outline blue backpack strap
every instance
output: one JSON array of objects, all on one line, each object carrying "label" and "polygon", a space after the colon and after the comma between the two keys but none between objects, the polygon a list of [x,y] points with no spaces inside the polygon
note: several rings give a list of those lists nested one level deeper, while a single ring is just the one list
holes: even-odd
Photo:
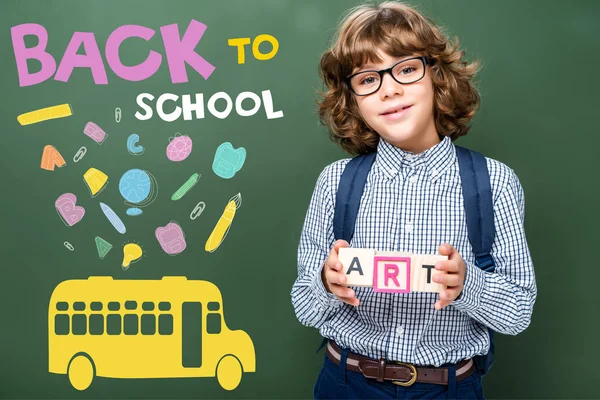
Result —
[{"label": "blue backpack strap", "polygon": [[367,177],[376,156],[375,152],[357,156],[351,159],[346,166],[341,176],[336,195],[336,201],[333,221],[333,225],[335,240],[342,239],[350,242],[353,236],[360,203]]},{"label": "blue backpack strap", "polygon": [[496,267],[490,254],[495,232],[493,206],[490,178],[485,157],[479,153],[459,146],[455,146],[458,158],[466,215],[469,239],[475,254],[475,265],[487,272],[493,272]]},{"label": "blue backpack strap", "polygon": [[[495,263],[490,253],[495,233],[492,196],[490,178],[485,157],[479,153],[459,146],[455,146],[458,158],[469,237],[475,256],[475,263],[478,267],[487,272],[495,272]],[[490,349],[487,354],[475,357],[475,361],[481,375],[485,375],[490,369],[494,361],[495,346],[494,341],[494,332],[489,328]]]}]

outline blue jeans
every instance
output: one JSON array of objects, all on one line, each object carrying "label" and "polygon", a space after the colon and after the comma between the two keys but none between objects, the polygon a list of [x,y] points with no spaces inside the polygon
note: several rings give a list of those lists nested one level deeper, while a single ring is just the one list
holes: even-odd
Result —
[{"label": "blue jeans", "polygon": [[324,363],[314,387],[314,399],[321,399],[411,399],[484,399],[481,378],[477,370],[460,382],[452,381],[447,385],[443,385],[423,383],[415,383],[411,386],[407,387],[396,385],[389,381],[381,383],[374,379],[366,378],[360,373],[340,368],[326,357]]}]

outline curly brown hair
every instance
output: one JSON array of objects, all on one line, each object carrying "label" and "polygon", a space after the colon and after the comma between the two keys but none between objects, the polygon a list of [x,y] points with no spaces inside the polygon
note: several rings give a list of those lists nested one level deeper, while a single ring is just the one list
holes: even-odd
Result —
[{"label": "curly brown hair", "polygon": [[319,67],[319,73],[326,90],[318,92],[321,97],[318,101],[320,122],[329,128],[330,138],[350,154],[362,154],[376,151],[379,135],[367,125],[361,116],[353,94],[344,81],[354,70],[369,62],[382,62],[377,53],[378,49],[394,57],[402,57],[419,53],[435,60],[430,68],[434,90],[434,117],[436,129],[439,135],[448,136],[453,140],[466,134],[470,128],[468,124],[479,107],[480,97],[471,80],[478,71],[480,63],[476,61],[469,63],[463,60],[465,50],[458,50],[459,44],[456,37],[453,44],[435,23],[415,9],[399,2],[387,1],[377,5],[362,5],[351,9],[339,25],[331,47],[322,55]]}]

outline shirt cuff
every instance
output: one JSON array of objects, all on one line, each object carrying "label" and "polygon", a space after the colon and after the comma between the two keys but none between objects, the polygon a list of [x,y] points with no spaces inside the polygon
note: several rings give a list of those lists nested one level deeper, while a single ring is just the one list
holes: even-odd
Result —
[{"label": "shirt cuff", "polygon": [[312,291],[314,294],[320,309],[327,308],[333,306],[337,307],[342,305],[344,303],[331,293],[330,293],[325,289],[324,284],[321,277],[322,275],[322,266],[318,270],[313,279],[311,286]]},{"label": "shirt cuff", "polygon": [[485,283],[485,272],[472,263],[466,262],[466,267],[465,280],[462,292],[452,304],[457,309],[464,312],[477,310],[480,306],[480,302],[484,291]]}]

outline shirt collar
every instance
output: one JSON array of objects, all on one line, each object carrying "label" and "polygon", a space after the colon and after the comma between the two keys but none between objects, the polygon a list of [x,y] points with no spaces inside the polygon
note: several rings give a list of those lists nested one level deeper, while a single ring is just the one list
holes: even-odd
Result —
[{"label": "shirt collar", "polygon": [[456,160],[455,149],[450,137],[445,136],[440,142],[432,147],[418,154],[403,150],[395,146],[380,138],[377,148],[377,155],[375,163],[380,170],[390,179],[394,179],[403,168],[415,168],[424,167],[428,173],[430,180],[435,181],[448,170],[449,166],[453,164]]}]

